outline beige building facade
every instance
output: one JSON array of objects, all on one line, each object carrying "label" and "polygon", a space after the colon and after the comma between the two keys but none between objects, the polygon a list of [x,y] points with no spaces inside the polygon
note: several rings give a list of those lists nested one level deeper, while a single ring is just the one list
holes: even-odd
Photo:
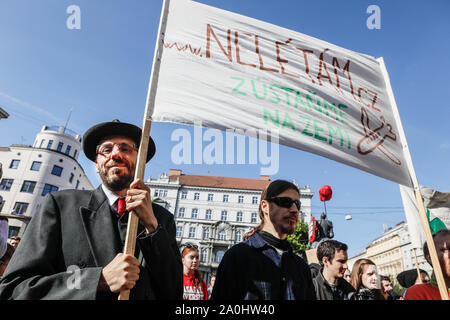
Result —
[{"label": "beige building facade", "polygon": [[377,266],[379,274],[385,275],[391,277],[391,279],[395,278],[398,274],[404,270],[404,266],[402,252],[401,247],[400,236],[397,234],[384,238],[378,239],[373,243],[367,247],[366,252],[368,258],[374,262]]},{"label": "beige building facade", "polygon": [[425,271],[431,276],[432,268],[425,259],[421,248],[414,248],[412,244],[407,222],[402,221],[393,227],[385,229],[380,237],[374,240],[371,244],[367,246],[365,251],[353,257],[348,260],[349,269],[352,269],[355,261],[362,258],[366,258],[371,260],[376,264],[379,275],[389,276],[392,281],[395,281],[398,274],[403,271],[419,268]]}]

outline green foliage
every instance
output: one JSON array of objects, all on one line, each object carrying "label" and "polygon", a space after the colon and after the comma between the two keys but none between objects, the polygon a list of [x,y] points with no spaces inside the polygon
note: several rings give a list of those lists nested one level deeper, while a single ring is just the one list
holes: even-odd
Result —
[{"label": "green foliage", "polygon": [[305,251],[308,250],[308,246],[309,242],[308,237],[308,225],[300,221],[297,225],[296,228],[295,232],[287,237],[287,239],[291,244],[293,248],[293,252],[297,254],[306,260],[306,255]]}]

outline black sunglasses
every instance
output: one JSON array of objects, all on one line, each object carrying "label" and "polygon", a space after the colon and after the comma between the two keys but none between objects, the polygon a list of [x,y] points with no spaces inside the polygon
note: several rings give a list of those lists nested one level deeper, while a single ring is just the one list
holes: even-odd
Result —
[{"label": "black sunglasses", "polygon": [[298,200],[294,200],[288,197],[273,197],[267,200],[273,202],[276,204],[281,207],[287,208],[291,208],[291,207],[294,202],[296,206],[299,211],[301,207],[301,202]]},{"label": "black sunglasses", "polygon": [[185,243],[184,246],[184,248],[193,248],[198,250],[198,246],[194,244],[190,243]]}]

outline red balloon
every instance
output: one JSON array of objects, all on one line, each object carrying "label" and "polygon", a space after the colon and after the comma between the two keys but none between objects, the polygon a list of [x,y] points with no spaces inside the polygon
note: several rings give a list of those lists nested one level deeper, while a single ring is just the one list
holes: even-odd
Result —
[{"label": "red balloon", "polygon": [[327,201],[331,199],[332,195],[332,190],[330,186],[329,185],[325,185],[321,187],[319,191],[319,196],[321,201]]}]

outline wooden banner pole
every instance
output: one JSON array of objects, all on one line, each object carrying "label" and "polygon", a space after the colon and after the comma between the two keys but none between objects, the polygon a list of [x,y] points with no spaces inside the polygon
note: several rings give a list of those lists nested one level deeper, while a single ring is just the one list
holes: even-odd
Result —
[{"label": "wooden banner pole", "polygon": [[422,196],[419,189],[416,189],[415,191],[417,206],[418,204],[419,214],[424,231],[432,264],[433,269],[438,285],[442,300],[449,300],[448,290],[445,282],[434,242],[425,209]]},{"label": "wooden banner pole", "polygon": [[[141,142],[140,143],[136,167],[135,180],[138,179],[144,180],[144,174],[145,168],[148,149],[149,136],[151,125],[151,119],[146,119],[142,132]],[[139,220],[136,214],[132,210],[129,214],[126,237],[124,249],[124,254],[134,255],[136,242],[137,232]],[[130,292],[129,290],[120,291],[119,300],[129,300],[129,296]]]},{"label": "wooden banner pole", "polygon": [[[163,48],[163,43],[167,22],[170,0],[164,0],[162,6],[158,34],[156,42],[153,64],[149,84],[146,101],[141,139],[136,167],[135,179],[139,179],[144,180],[144,174],[148,149],[148,143],[150,134],[151,122],[151,116],[155,101],[158,79],[161,59]],[[125,244],[124,253],[134,255],[139,220],[135,213],[130,211],[128,222]],[[120,291],[119,300],[129,300],[130,291],[128,290]]]},{"label": "wooden banner pole", "polygon": [[449,300],[448,291],[444,279],[431,231],[429,225],[420,189],[407,142],[394,96],[389,77],[383,58],[381,57],[376,60],[380,63],[380,68],[385,80],[387,93],[392,106],[393,112],[399,133],[399,137],[402,144],[403,151],[413,187],[414,188],[417,206],[419,210],[419,215],[425,235],[434,272],[438,285],[442,300]]},{"label": "wooden banner pole", "polygon": [[418,261],[416,253],[416,248],[413,249],[415,259],[416,267],[417,272],[418,276],[419,283],[421,284],[423,283],[422,280],[421,273],[419,268]]}]

